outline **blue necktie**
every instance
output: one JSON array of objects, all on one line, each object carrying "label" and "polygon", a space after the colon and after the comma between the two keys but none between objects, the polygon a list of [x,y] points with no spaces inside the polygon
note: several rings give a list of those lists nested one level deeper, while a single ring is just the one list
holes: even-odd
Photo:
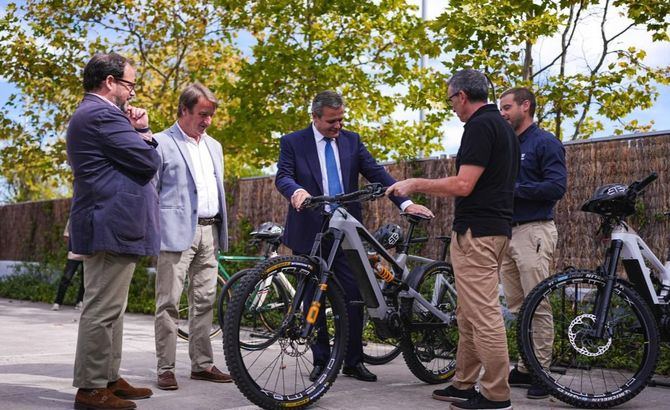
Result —
[{"label": "blue necktie", "polygon": [[325,156],[328,184],[329,195],[332,196],[339,194],[343,192],[338,173],[337,168],[337,164],[335,158],[333,149],[331,144],[333,140],[330,138],[326,138]]}]

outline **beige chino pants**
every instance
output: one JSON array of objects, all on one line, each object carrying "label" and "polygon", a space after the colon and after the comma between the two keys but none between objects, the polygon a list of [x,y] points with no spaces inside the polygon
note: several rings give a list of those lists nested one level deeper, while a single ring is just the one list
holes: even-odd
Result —
[{"label": "beige chino pants", "polygon": [[502,401],[510,399],[510,388],[508,383],[509,363],[507,342],[499,298],[499,268],[509,239],[505,236],[473,237],[469,229],[463,236],[453,231],[450,249],[458,297],[456,310],[459,336],[458,348],[456,358],[456,370],[453,385],[459,389],[469,389],[475,385],[483,366],[484,372],[479,380],[481,393],[489,400]]},{"label": "beige chino pants", "polygon": [[[507,304],[511,313],[517,314],[524,300],[536,285],[550,276],[553,257],[556,247],[558,234],[553,221],[538,221],[520,225],[513,228],[512,235],[501,269],[501,280]],[[535,349],[538,359],[543,367],[548,368],[551,362],[554,333],[553,317],[550,305],[543,301],[537,310],[532,324]],[[527,373],[529,372],[519,356],[517,367],[520,371]]]},{"label": "beige chino pants", "polygon": [[188,297],[189,309],[189,356],[191,360],[191,372],[207,371],[213,364],[213,354],[210,336],[210,332],[213,319],[213,304],[215,303],[218,265],[216,257],[219,246],[218,239],[218,229],[216,225],[198,225],[190,248],[182,252],[160,252],[157,263],[156,292],[155,337],[158,375],[168,371],[175,372],[178,313],[178,307],[186,275],[189,279]]},{"label": "beige chino pants", "polygon": [[106,388],[108,383],[118,380],[122,353],[123,325],[123,317],[127,304],[129,288],[134,270],[139,257],[132,255],[126,255],[107,252],[98,252],[84,259],[84,302],[79,324],[74,371],[73,386],[80,388]]}]

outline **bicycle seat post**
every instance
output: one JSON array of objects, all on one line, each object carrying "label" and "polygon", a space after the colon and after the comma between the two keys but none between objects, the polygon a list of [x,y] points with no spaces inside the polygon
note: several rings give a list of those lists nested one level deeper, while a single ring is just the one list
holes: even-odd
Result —
[{"label": "bicycle seat post", "polygon": [[404,242],[401,246],[399,253],[404,254],[408,254],[411,241],[415,227],[417,221],[413,220],[412,218],[408,218],[409,224],[408,233],[405,238]]}]

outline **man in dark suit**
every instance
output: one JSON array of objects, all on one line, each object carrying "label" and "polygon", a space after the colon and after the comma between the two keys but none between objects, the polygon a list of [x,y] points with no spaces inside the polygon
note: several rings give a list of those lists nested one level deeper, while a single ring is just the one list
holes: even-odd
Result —
[{"label": "man in dark suit", "polygon": [[[395,181],[375,160],[362,143],[359,134],[342,129],[345,107],[341,95],[331,91],[325,91],[318,94],[312,102],[312,123],[305,129],[283,136],[280,143],[280,155],[275,183],[281,194],[290,200],[283,243],[296,254],[310,253],[315,236],[322,226],[323,217],[318,210],[299,210],[306,197],[314,195],[346,193],[358,190],[359,173],[371,182],[378,182],[385,186],[391,186]],[[349,342],[343,370],[344,374],[365,381],[376,381],[376,376],[365,367],[362,361],[363,310],[361,304],[348,304],[349,322]],[[348,301],[362,300],[354,278],[343,255],[339,252],[333,263],[333,269],[344,289]],[[329,355],[328,337],[320,337],[312,347],[314,359],[314,368],[310,375],[310,380],[315,380],[323,370]],[[423,206],[414,203],[406,197],[391,197],[392,201],[403,210],[407,212],[433,216],[432,212]],[[360,202],[346,205],[348,212],[357,219],[362,220]],[[325,329],[318,334],[326,334]]]},{"label": "man in dark suit", "polygon": [[131,387],[119,374],[122,350],[123,316],[127,303],[129,287],[136,263],[141,255],[157,255],[160,243],[158,216],[158,196],[151,181],[160,164],[160,158],[155,149],[156,144],[148,127],[148,116],[145,110],[130,106],[129,102],[135,94],[135,71],[131,61],[115,53],[94,55],[84,68],[83,83],[86,94],[70,120],[66,136],[68,159],[74,173],[74,190],[70,218],[70,237],[73,252],[84,255],[85,287],[84,303],[79,325],[73,385],[79,388],[75,398],[75,408],[115,409],[134,409],[136,404],[130,400],[146,398],[152,395],[151,389]]}]

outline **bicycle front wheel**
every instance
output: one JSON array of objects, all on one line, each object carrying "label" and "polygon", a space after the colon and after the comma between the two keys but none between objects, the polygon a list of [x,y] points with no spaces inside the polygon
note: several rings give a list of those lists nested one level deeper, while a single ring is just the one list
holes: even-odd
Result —
[{"label": "bicycle front wheel", "polygon": [[605,332],[602,338],[596,338],[593,334],[596,319],[595,306],[604,291],[607,279],[595,272],[583,270],[557,274],[543,281],[529,294],[521,308],[517,326],[519,349],[525,363],[533,373],[535,378],[545,386],[553,396],[573,406],[587,408],[604,408],[618,405],[635,397],[647,384],[654,373],[659,353],[659,335],[656,322],[649,308],[636,291],[626,282],[619,280],[615,283],[605,323]]},{"label": "bicycle front wheel", "polygon": [[[224,325],[224,350],[227,366],[237,386],[247,399],[264,409],[301,408],[311,405],[327,392],[337,376],[343,361],[348,337],[348,321],[344,296],[334,280],[328,283],[325,298],[318,311],[320,319],[325,320],[325,326],[321,328],[315,327],[308,334],[303,334],[307,321],[307,312],[312,304],[311,293],[303,290],[315,287],[319,268],[306,258],[297,256],[271,258],[244,276],[234,293],[226,314]],[[249,341],[249,321],[246,315],[248,308],[260,295],[261,284],[276,277],[280,281],[286,280],[297,292],[290,299],[290,304],[281,317],[271,318],[277,326],[262,345],[250,350],[244,347],[244,343]],[[324,371],[313,381],[308,378],[314,366],[311,348],[317,344],[325,351]],[[329,334],[333,340],[329,346]]]},{"label": "bicycle front wheel", "polygon": [[455,313],[456,305],[456,297],[453,270],[450,264],[439,261],[426,266],[420,279],[417,284],[415,289],[432,306],[446,316],[446,321],[439,318],[417,300],[407,298],[402,300],[401,313],[405,328],[401,341],[402,353],[408,367],[413,374],[422,381],[433,384],[445,382],[452,378],[455,372],[458,332]]},{"label": "bicycle front wheel", "polygon": [[[178,324],[177,334],[179,338],[188,341],[189,337],[189,304],[188,297],[189,281],[187,274],[180,299],[178,309]],[[218,322],[218,315],[216,311],[217,307],[216,301],[213,307],[214,311],[211,329],[210,330],[210,339],[212,339],[220,334],[222,330]],[[222,290],[226,283],[223,277],[217,274],[217,285],[216,294],[219,294]]]}]

